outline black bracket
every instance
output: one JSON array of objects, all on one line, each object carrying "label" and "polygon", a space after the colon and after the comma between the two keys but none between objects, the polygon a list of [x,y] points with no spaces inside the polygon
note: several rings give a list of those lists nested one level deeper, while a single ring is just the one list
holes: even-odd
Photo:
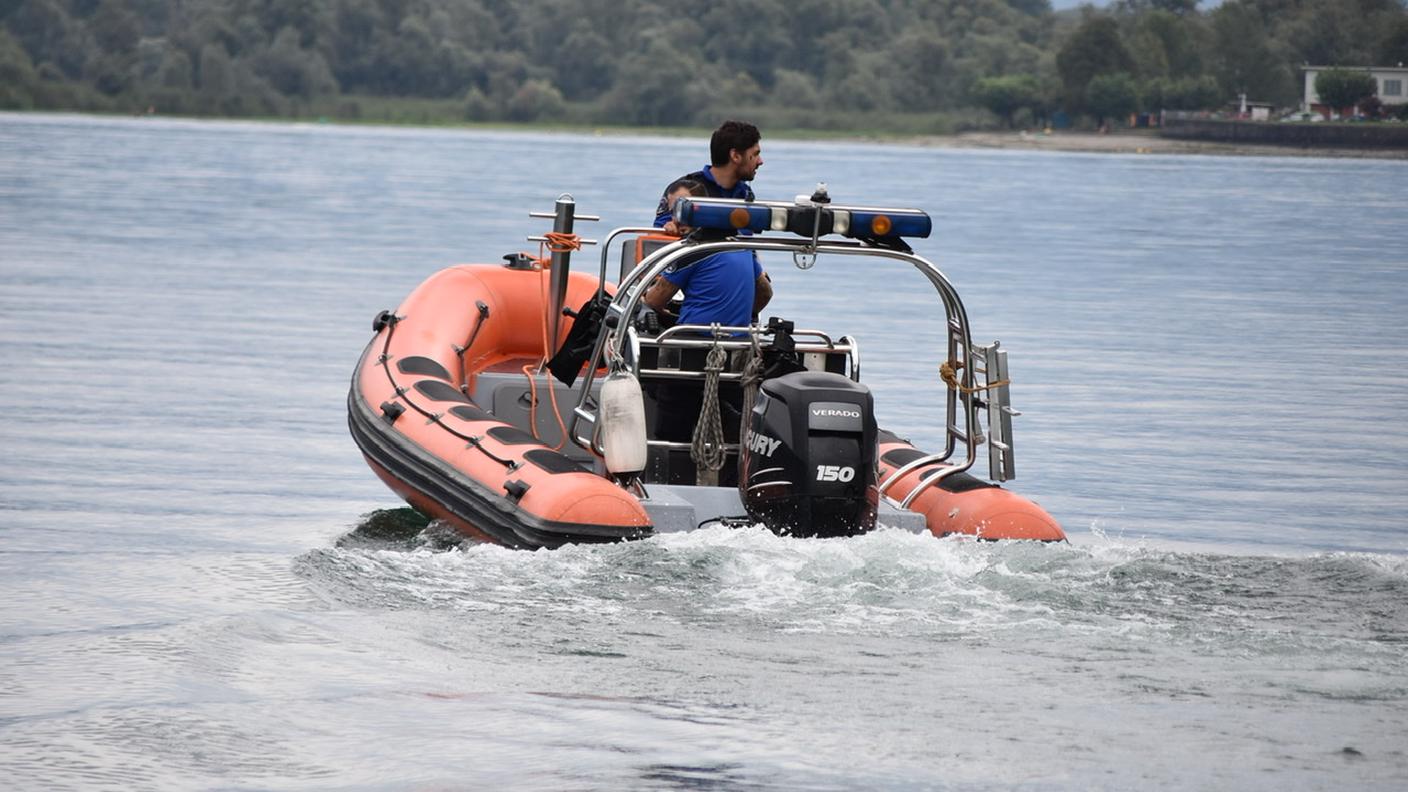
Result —
[{"label": "black bracket", "polygon": [[896,236],[890,236],[888,237],[867,237],[860,239],[863,243],[872,247],[880,248],[905,253],[913,253],[913,248],[900,237]]},{"label": "black bracket", "polygon": [[795,322],[791,320],[787,320],[776,317],[769,317],[768,323],[765,328],[774,332],[780,329],[790,334],[795,330]]},{"label": "black bracket", "polygon": [[518,502],[532,486],[520,480],[511,480],[504,483],[504,488],[511,500]]},{"label": "black bracket", "polygon": [[401,404],[388,401],[381,404],[380,408],[386,421],[393,424],[405,411],[405,407]]},{"label": "black bracket", "polygon": [[378,333],[387,326],[393,326],[404,318],[396,315],[390,311],[382,310],[374,318],[372,325],[373,332]]}]

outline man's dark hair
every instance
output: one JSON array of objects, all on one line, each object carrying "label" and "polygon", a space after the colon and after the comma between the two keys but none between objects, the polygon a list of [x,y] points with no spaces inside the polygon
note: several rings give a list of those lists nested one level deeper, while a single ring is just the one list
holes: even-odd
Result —
[{"label": "man's dark hair", "polygon": [[728,119],[712,134],[710,145],[711,165],[722,166],[729,163],[732,149],[743,153],[761,140],[760,131],[752,124]]}]

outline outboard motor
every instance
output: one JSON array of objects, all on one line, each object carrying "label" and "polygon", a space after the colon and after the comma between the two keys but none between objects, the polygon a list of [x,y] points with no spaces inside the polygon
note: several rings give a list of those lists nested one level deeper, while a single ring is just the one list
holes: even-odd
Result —
[{"label": "outboard motor", "polygon": [[876,426],[870,389],[839,374],[803,371],[763,381],[743,436],[739,459],[739,493],[750,518],[763,523],[779,534],[802,536],[846,536],[866,532],[874,528],[878,497],[876,486]]}]

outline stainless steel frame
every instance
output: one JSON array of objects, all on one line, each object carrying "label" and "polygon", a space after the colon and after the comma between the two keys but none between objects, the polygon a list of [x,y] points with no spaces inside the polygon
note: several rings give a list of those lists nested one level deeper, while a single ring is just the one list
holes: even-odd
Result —
[{"label": "stainless steel frame", "polygon": [[[935,265],[915,253],[854,242],[828,241],[797,237],[750,236],[701,243],[686,239],[667,245],[648,256],[623,278],[607,311],[607,324],[597,339],[569,428],[569,436],[580,446],[600,457],[603,453],[590,388],[599,368],[628,367],[637,375],[688,378],[703,376],[702,372],[640,369],[641,345],[681,349],[709,347],[717,343],[726,350],[749,349],[769,335],[766,327],[676,326],[651,339],[640,339],[631,323],[648,284],[685,256],[742,250],[751,251],[872,257],[912,264],[934,287],[945,310],[947,333],[947,360],[958,362],[958,388],[947,388],[945,448],[901,467],[879,484],[880,494],[893,503],[886,493],[900,477],[916,469],[941,462],[949,463],[941,472],[922,481],[898,506],[907,507],[923,492],[947,476],[970,469],[977,458],[977,446],[984,442],[979,422],[979,408],[986,406],[993,439],[1002,444],[989,449],[993,479],[1005,481],[1014,475],[1011,452],[1010,409],[1006,381],[1005,350],[999,351],[996,344],[975,348],[966,311],[953,285]],[[850,377],[860,379],[859,349],[854,339],[844,336],[834,341],[821,331],[796,330],[794,336],[812,341],[798,344],[798,351],[846,352]],[[603,245],[600,275],[604,284],[614,239],[625,234],[659,233],[654,227],[628,227],[612,230]],[[689,444],[650,440],[651,447],[687,449]],[[960,445],[965,452],[961,461],[950,462]],[[740,373],[723,373],[723,379],[739,379]],[[697,332],[713,338],[686,337]]]}]

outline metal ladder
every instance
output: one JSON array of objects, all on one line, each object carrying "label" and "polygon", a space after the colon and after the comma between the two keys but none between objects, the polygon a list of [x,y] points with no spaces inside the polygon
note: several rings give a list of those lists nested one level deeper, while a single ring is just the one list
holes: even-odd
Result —
[{"label": "metal ladder", "polygon": [[1010,388],[1006,350],[1000,349],[1000,342],[995,341],[988,345],[973,345],[971,349],[976,368],[974,373],[985,397],[978,402],[986,405],[988,432],[986,440],[989,451],[989,478],[998,483],[1016,478],[1014,454],[1012,444],[1012,418],[1021,414],[1010,406]]},{"label": "metal ladder", "polygon": [[[980,425],[971,427],[974,445],[988,444],[990,477],[996,483],[1015,479],[1015,461],[1012,443],[1012,418],[1021,414],[1011,408],[1006,350],[1000,349],[1000,341],[985,345],[970,345],[975,406],[985,407],[988,433],[985,439]],[[948,476],[966,470],[973,460],[971,456],[962,466],[954,466],[923,479],[898,504],[886,494],[902,477],[917,469],[945,462],[950,452],[940,452],[918,458],[896,469],[878,487],[879,494],[900,508],[908,508],[922,493]],[[950,425],[946,428],[951,438],[966,444],[969,435],[957,425]]]}]

